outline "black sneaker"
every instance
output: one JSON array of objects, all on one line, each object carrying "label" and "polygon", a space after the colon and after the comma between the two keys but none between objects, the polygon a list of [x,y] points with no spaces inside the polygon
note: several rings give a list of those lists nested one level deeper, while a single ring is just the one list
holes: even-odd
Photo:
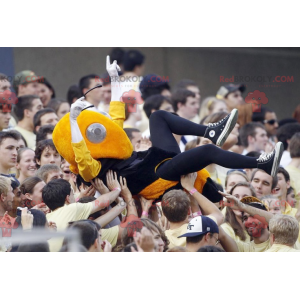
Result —
[{"label": "black sneaker", "polygon": [[224,118],[218,122],[214,123],[209,123],[206,130],[204,137],[209,139],[216,145],[220,147],[223,145],[226,140],[228,136],[235,126],[238,116],[238,111],[237,109],[233,109],[231,113],[229,114]]},{"label": "black sneaker", "polygon": [[280,163],[281,159],[284,150],[283,143],[279,141],[276,145],[274,150],[270,153],[269,154],[265,153],[261,154],[259,158],[257,159],[258,163],[258,169],[261,169],[273,177],[275,177],[277,173],[278,167]]}]

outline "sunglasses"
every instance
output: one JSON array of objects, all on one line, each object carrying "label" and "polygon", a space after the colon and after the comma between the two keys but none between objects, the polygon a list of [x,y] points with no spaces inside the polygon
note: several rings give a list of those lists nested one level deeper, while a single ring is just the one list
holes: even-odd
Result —
[{"label": "sunglasses", "polygon": [[246,170],[240,169],[230,169],[232,170],[228,170],[226,175],[228,175],[233,172],[237,171],[241,172],[246,175],[248,174],[244,171]]},{"label": "sunglasses", "polygon": [[273,125],[278,122],[277,121],[276,119],[272,119],[270,120],[264,120],[263,123],[266,124],[266,123],[270,125]]}]

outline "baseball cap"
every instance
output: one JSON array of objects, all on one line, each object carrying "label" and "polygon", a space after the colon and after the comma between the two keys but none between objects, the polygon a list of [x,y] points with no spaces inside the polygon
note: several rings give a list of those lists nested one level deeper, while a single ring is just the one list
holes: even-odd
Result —
[{"label": "baseball cap", "polygon": [[25,70],[18,73],[14,76],[13,87],[15,91],[17,91],[17,87],[20,85],[26,84],[27,83],[40,81],[40,77],[36,75],[33,71],[29,70]]},{"label": "baseball cap", "polygon": [[187,226],[187,232],[184,234],[178,237],[178,238],[185,237],[192,237],[202,235],[208,233],[208,232],[213,233],[219,233],[219,229],[217,224],[211,218],[204,216],[199,216],[192,219]]},{"label": "baseball cap", "polygon": [[239,90],[240,90],[242,94],[246,89],[245,85],[242,84],[238,85],[232,84],[228,84],[230,85],[221,86],[218,91],[216,95],[216,98],[221,100],[225,98],[228,94],[236,91]]}]

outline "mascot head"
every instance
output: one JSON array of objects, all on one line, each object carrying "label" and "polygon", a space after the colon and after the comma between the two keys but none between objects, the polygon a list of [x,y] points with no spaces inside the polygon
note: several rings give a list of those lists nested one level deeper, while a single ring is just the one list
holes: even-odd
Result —
[{"label": "mascot head", "polygon": [[[131,142],[122,128],[111,120],[111,118],[106,112],[100,112],[94,108],[89,108],[83,110],[77,119],[77,122],[88,149],[94,159],[106,158],[123,159],[127,159],[132,155],[133,149]],[[53,141],[57,150],[64,159],[70,163],[70,170],[74,173],[78,174],[77,165],[75,161],[75,155],[72,146],[70,121],[68,113],[57,123],[53,132]]]}]

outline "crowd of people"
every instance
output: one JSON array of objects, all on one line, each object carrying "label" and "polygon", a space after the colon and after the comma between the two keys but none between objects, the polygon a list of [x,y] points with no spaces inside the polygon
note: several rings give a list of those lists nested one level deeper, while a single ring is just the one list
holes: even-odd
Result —
[{"label": "crowd of people", "polygon": [[[162,179],[179,182],[177,188],[168,188],[160,197],[148,198],[134,191],[145,187],[132,189],[132,180],[120,175],[114,164],[102,177],[86,181],[61,154],[52,138],[56,125],[70,113],[70,121],[76,121],[79,98],[84,97],[88,104],[109,118],[111,102],[116,101],[115,82],[109,68],[102,74],[89,74],[78,78],[78,83],[69,87],[65,98],[57,98],[54,88],[46,78],[29,70],[18,72],[11,83],[6,74],[0,73],[0,95],[14,90],[17,100],[15,104],[8,106],[2,100],[0,109],[0,251],[35,252],[67,252],[73,249],[68,238],[54,236],[56,232],[78,232],[80,237],[76,249],[83,252],[257,252],[300,252],[299,224],[300,220],[300,105],[284,119],[278,120],[276,112],[271,106],[262,105],[259,110],[253,111],[251,104],[245,103],[246,87],[242,84],[222,85],[218,91],[211,91],[212,96],[202,99],[199,85],[191,79],[183,79],[171,87],[169,80],[156,74],[144,74],[146,58],[140,51],[115,48],[110,53],[111,60],[118,63],[117,75],[129,92],[134,90],[134,97],[123,98],[125,112],[122,127],[131,143],[134,153],[149,153],[149,149],[158,148],[174,152],[172,160],[168,158],[154,168]],[[216,196],[205,189],[200,190],[197,185],[197,171],[205,167],[210,177],[208,181],[219,191]],[[50,238],[41,236],[38,242],[33,238],[38,229],[54,235]],[[28,241],[12,242],[12,237],[25,236]],[[132,167],[141,156],[127,167]],[[75,135],[72,130],[72,143]]]}]

